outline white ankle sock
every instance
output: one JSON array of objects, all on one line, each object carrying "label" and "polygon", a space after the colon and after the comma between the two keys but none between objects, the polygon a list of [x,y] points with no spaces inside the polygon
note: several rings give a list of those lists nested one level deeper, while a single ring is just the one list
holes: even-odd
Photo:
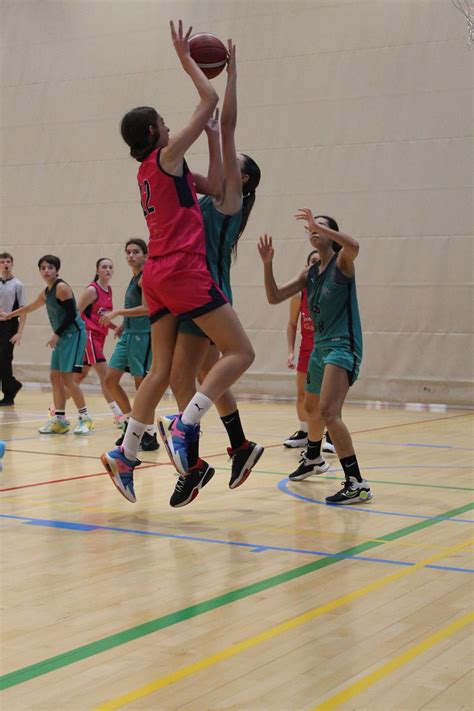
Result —
[{"label": "white ankle sock", "polygon": [[116,402],[112,401],[113,402],[109,402],[109,406],[115,416],[118,417],[122,416],[122,412],[120,408]]},{"label": "white ankle sock", "polygon": [[146,426],[146,431],[148,434],[153,436],[155,434],[156,430],[155,424],[154,423]]},{"label": "white ankle sock", "polygon": [[213,403],[207,396],[198,392],[195,395],[186,407],[182,414],[181,420],[185,425],[198,424],[207,411],[212,407]]},{"label": "white ankle sock", "polygon": [[127,429],[124,438],[123,445],[123,450],[126,458],[132,460],[136,459],[142,436],[147,427],[147,424],[139,422],[131,417],[128,422]]}]

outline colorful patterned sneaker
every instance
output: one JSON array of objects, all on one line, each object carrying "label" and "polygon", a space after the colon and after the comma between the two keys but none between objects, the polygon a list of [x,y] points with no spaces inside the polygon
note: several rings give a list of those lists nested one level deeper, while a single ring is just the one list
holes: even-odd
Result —
[{"label": "colorful patterned sneaker", "polygon": [[328,453],[335,454],[336,450],[332,442],[328,433],[329,432],[325,432],[325,433],[322,444],[322,450],[323,452]]},{"label": "colorful patterned sneaker", "polygon": [[288,448],[299,448],[306,447],[308,442],[308,433],[301,430],[297,431],[286,440],[283,443],[284,446]]},{"label": "colorful patterned sneaker", "polygon": [[229,489],[235,489],[244,483],[250,474],[252,469],[261,457],[264,451],[262,446],[250,441],[245,441],[243,445],[237,449],[228,448],[227,451],[232,461],[232,466],[231,477],[229,481]]},{"label": "colorful patterned sneaker", "polygon": [[140,459],[130,460],[125,457],[122,446],[118,448],[102,454],[100,458],[113,483],[121,494],[130,502],[135,503],[136,499],[133,482],[133,476],[134,468],[141,464]]},{"label": "colorful patterned sneaker", "polygon": [[94,424],[92,420],[88,415],[84,417],[80,417],[76,426],[74,430],[74,434],[79,435],[87,435],[90,431],[94,429]]},{"label": "colorful patterned sneaker", "polygon": [[160,446],[158,442],[156,433],[151,434],[145,431],[142,437],[140,444],[140,451],[153,451],[158,450]]},{"label": "colorful patterned sneaker", "polygon": [[368,482],[365,480],[358,482],[356,478],[350,477],[343,482],[343,488],[338,492],[332,496],[328,496],[325,500],[327,504],[338,505],[344,505],[358,503],[368,503],[373,497]]},{"label": "colorful patterned sneaker", "polygon": [[69,421],[64,418],[60,418],[56,416],[50,419],[47,423],[38,429],[38,432],[42,434],[63,434],[69,432]]},{"label": "colorful patterned sneaker", "polygon": [[127,423],[125,418],[124,415],[115,415],[114,418],[114,423],[117,428],[123,430],[125,429]]},{"label": "colorful patterned sneaker", "polygon": [[299,461],[299,465],[297,469],[289,475],[289,481],[301,481],[313,475],[321,474],[325,472],[329,469],[330,465],[321,457],[314,459],[308,459],[306,453],[303,452]]},{"label": "colorful patterned sneaker", "polygon": [[203,459],[198,459],[196,465],[193,466],[186,475],[180,475],[170,500],[170,505],[175,508],[182,507],[192,502],[198,495],[200,490],[210,481],[216,471],[211,467]]},{"label": "colorful patterned sneaker", "polygon": [[179,474],[184,475],[188,474],[188,452],[189,444],[199,438],[200,428],[199,424],[193,425],[186,425],[181,422],[181,414],[178,415],[166,416],[159,417],[157,422],[159,432],[171,461]]}]

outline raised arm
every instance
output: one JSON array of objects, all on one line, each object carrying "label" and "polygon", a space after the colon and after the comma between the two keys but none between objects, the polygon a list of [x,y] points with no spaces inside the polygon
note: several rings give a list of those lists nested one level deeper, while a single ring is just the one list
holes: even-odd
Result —
[{"label": "raised arm", "polygon": [[206,123],[205,131],[208,139],[209,159],[209,165],[207,177],[200,175],[193,172],[197,194],[210,195],[219,199],[222,197],[224,178],[220,142],[219,117],[219,109],[217,108],[214,116]]},{"label": "raised arm", "polygon": [[45,298],[44,293],[45,292],[41,291],[35,300],[29,304],[18,308],[11,312],[0,311],[0,320],[8,320],[12,318],[19,317],[23,316],[36,310],[43,306],[45,303]]},{"label": "raised arm", "polygon": [[272,243],[272,237],[265,234],[259,238],[258,249],[261,258],[264,265],[264,281],[267,299],[270,304],[277,304],[293,296],[303,289],[306,285],[308,268],[306,268],[296,277],[279,288],[274,278],[273,271],[273,261],[274,251]]},{"label": "raised arm", "polygon": [[171,34],[173,45],[184,70],[190,77],[200,97],[200,101],[187,125],[180,131],[171,137],[167,145],[161,150],[160,159],[162,167],[168,172],[179,175],[182,169],[182,162],[186,151],[196,140],[204,129],[208,121],[211,117],[218,103],[218,95],[210,82],[190,55],[189,43],[192,27],[183,35],[183,29],[182,20],[178,21],[178,31],[176,31],[173,21],[170,22]]},{"label": "raised arm", "polygon": [[235,132],[237,120],[237,80],[236,57],[236,46],[228,39],[228,47],[229,57],[227,69],[227,81],[222,110],[221,123],[223,169],[224,173],[224,191],[221,199],[217,206],[220,211],[225,214],[235,214],[240,210],[242,203],[242,177],[235,144]]},{"label": "raised arm", "polygon": [[337,265],[341,272],[347,276],[351,277],[354,273],[354,268],[353,263],[357,257],[359,252],[359,243],[352,237],[342,232],[333,230],[327,226],[317,223],[314,219],[312,212],[309,208],[301,208],[295,215],[296,219],[306,221],[308,225],[308,230],[309,234],[321,235],[330,239],[338,244],[343,248],[338,252],[337,261]]}]

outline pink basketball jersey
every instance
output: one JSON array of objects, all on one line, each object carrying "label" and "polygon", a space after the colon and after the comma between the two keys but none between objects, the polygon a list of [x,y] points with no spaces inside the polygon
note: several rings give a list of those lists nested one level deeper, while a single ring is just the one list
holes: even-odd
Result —
[{"label": "pink basketball jersey", "polygon": [[92,282],[87,286],[93,286],[96,291],[97,297],[93,304],[90,304],[81,315],[85,323],[87,331],[99,333],[105,336],[108,333],[109,327],[100,325],[99,320],[100,318],[113,310],[112,289],[109,285],[107,292],[96,282]]}]

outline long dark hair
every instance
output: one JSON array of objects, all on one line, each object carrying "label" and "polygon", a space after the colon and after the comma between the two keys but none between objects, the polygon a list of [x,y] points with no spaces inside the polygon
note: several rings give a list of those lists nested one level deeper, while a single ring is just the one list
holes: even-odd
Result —
[{"label": "long dark hair", "polygon": [[237,243],[244,231],[255,202],[255,194],[261,178],[261,172],[259,167],[255,161],[249,156],[242,153],[244,160],[244,164],[241,172],[248,175],[248,179],[242,188],[243,193],[242,214],[238,234],[232,250],[235,258],[237,254]]},{"label": "long dark hair", "polygon": [[158,120],[158,114],[153,107],[144,107],[137,107],[127,112],[122,119],[120,127],[121,134],[123,139],[130,148],[130,155],[138,161],[141,162],[155,149],[159,140],[159,133],[158,129],[152,134],[148,127],[153,126],[155,127]]},{"label": "long dark hair", "polygon": [[[336,220],[332,217],[325,215],[315,215],[314,219],[322,218],[326,220],[329,228],[335,231],[339,232],[339,226]],[[332,245],[333,251],[337,253],[342,249],[342,246],[333,240]]]},{"label": "long dark hair", "polygon": [[111,261],[113,267],[113,263],[111,259],[106,257],[101,257],[103,258],[98,259],[96,263],[96,272],[93,281],[96,282],[98,281],[99,277],[98,273],[98,269],[102,261],[108,260],[106,261]]}]

